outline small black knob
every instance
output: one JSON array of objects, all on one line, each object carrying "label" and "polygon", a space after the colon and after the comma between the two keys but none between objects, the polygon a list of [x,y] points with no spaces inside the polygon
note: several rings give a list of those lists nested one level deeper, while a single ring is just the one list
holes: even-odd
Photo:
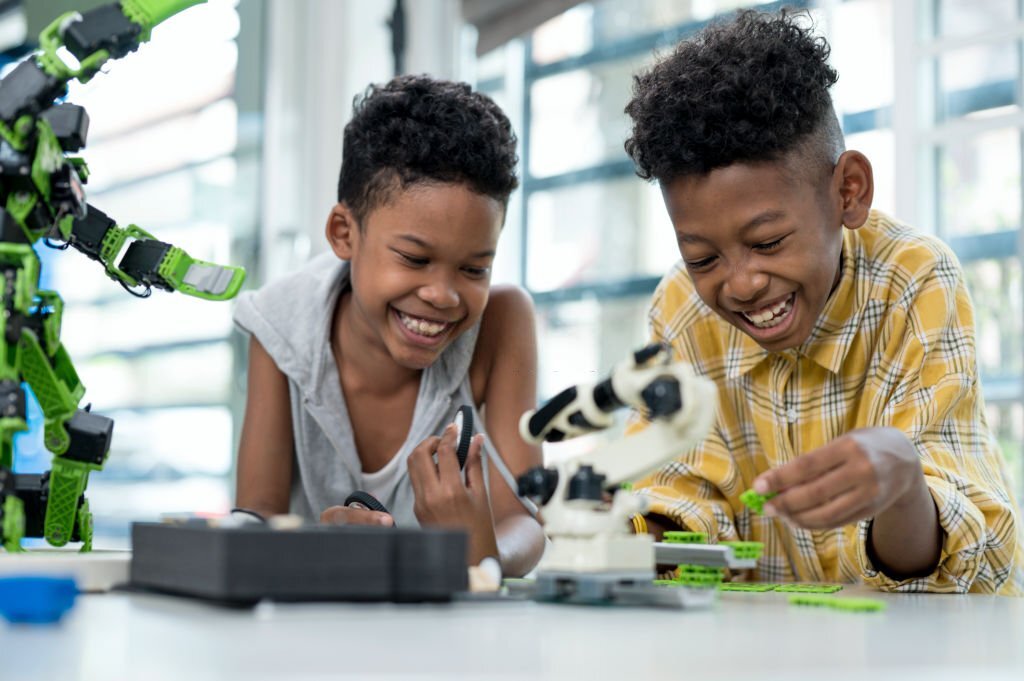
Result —
[{"label": "small black knob", "polygon": [[541,466],[537,466],[520,475],[517,481],[518,492],[519,496],[527,498],[539,505],[544,505],[549,501],[557,488],[559,477],[557,469],[547,469]]},{"label": "small black knob", "polygon": [[677,379],[670,377],[662,377],[653,381],[641,391],[641,398],[649,410],[652,419],[674,414],[682,408],[681,386]]},{"label": "small black knob", "polygon": [[591,465],[582,465],[570,480],[568,487],[567,500],[574,500],[581,499],[597,501],[602,501],[606,476],[595,472]]}]

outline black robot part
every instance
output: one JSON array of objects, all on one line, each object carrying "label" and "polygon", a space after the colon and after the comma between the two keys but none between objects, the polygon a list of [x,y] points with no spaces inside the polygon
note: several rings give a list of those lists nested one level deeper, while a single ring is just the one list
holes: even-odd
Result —
[{"label": "black robot part", "polygon": [[81,20],[70,23],[64,30],[63,37],[66,47],[78,60],[83,60],[101,49],[107,51],[112,59],[116,59],[124,56],[138,48],[142,27],[129,20],[123,13],[117,4],[103,6],[83,13]]}]

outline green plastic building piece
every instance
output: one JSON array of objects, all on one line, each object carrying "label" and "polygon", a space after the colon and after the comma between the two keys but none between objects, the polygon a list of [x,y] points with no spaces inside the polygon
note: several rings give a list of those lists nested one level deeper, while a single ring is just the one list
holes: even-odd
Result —
[{"label": "green plastic building piece", "polygon": [[706,533],[699,532],[679,531],[666,531],[663,535],[663,541],[667,543],[705,544],[708,543],[708,537]]},{"label": "green plastic building piece", "polygon": [[779,585],[771,583],[758,583],[736,582],[723,582],[719,587],[721,591],[738,592],[769,592],[775,590]]},{"label": "green plastic building piece", "polygon": [[748,489],[740,495],[739,500],[748,508],[755,513],[759,515],[763,514],[763,509],[765,502],[774,497],[777,493],[770,493],[763,496],[752,489]]},{"label": "green plastic building piece", "polygon": [[828,594],[837,592],[843,589],[842,585],[830,584],[800,583],[780,584],[775,590],[779,592],[798,593],[815,593]]},{"label": "green plastic building piece", "polygon": [[873,612],[885,610],[886,606],[885,602],[877,599],[865,598],[841,598],[833,596],[820,594],[798,594],[789,596],[789,603],[793,605],[825,607],[852,612]]},{"label": "green plastic building piece", "polygon": [[755,560],[760,558],[763,553],[764,546],[762,542],[748,541],[724,541],[719,545],[731,547],[736,558],[743,560],[748,559]]},{"label": "green plastic building piece", "polygon": [[722,583],[724,576],[724,572],[723,568],[715,567],[711,567],[689,564],[679,564],[676,581],[689,586],[704,587],[714,587]]}]

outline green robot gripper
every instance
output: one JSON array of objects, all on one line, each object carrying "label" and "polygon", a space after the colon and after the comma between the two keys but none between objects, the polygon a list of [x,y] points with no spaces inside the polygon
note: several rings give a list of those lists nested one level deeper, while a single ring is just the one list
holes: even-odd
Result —
[{"label": "green robot gripper", "polygon": [[738,559],[748,559],[755,560],[761,557],[764,546],[762,542],[748,541],[725,541],[719,543],[719,545],[732,547],[734,556]]},{"label": "green robot gripper", "polygon": [[666,531],[663,535],[663,541],[666,543],[705,544],[708,543],[708,534],[700,532],[678,531]]},{"label": "green robot gripper", "polygon": [[875,612],[885,610],[886,604],[881,600],[866,598],[839,598],[834,596],[818,594],[800,594],[790,596],[788,601],[791,605],[824,607],[851,612]]},{"label": "green robot gripper", "polygon": [[763,514],[763,509],[765,502],[777,495],[777,493],[769,493],[765,495],[760,494],[752,489],[748,489],[740,495],[739,499],[750,510],[759,515]]}]

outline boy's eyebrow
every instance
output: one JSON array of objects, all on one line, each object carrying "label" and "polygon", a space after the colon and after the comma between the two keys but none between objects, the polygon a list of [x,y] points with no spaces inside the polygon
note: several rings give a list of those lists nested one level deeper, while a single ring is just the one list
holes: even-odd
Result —
[{"label": "boy's eyebrow", "polygon": [[[407,241],[424,249],[428,250],[432,248],[431,244],[419,237],[409,234],[403,234],[398,236],[399,239]],[[477,258],[492,257],[496,254],[495,250],[491,249],[476,253],[471,255],[471,258]]]},{"label": "boy's eyebrow", "polygon": [[[780,219],[786,214],[781,210],[776,209],[766,211],[756,216],[750,220],[740,228],[740,232],[744,233],[751,230],[760,225]],[[688,243],[709,242],[710,240],[698,235],[683,233],[677,233],[678,241]]]}]

